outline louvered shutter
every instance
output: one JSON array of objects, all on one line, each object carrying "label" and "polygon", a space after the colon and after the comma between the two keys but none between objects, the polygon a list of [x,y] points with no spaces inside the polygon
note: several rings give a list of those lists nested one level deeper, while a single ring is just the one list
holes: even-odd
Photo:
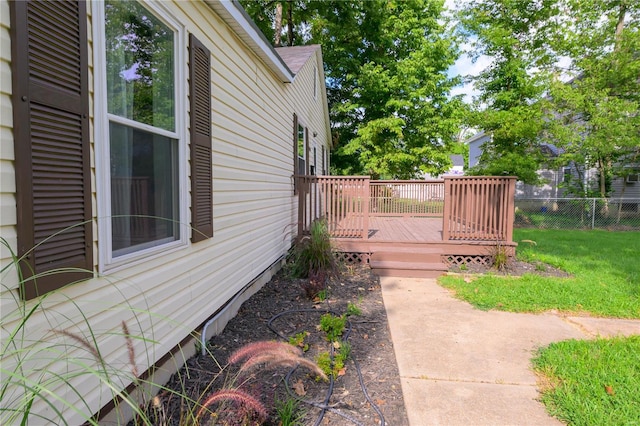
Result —
[{"label": "louvered shutter", "polygon": [[297,177],[300,173],[298,169],[299,169],[298,151],[298,121],[297,114],[293,113],[293,168],[294,190],[294,194],[297,194]]},{"label": "louvered shutter", "polygon": [[190,34],[189,62],[190,66],[190,121],[191,143],[191,170],[192,242],[202,241],[213,236],[212,159],[211,124],[211,79],[210,52],[197,38]]},{"label": "louvered shutter", "polygon": [[25,284],[21,293],[26,300],[70,283],[92,277],[93,273],[92,244],[92,222],[88,92],[87,29],[86,7],[85,2],[11,1],[11,16],[14,136],[16,162],[18,255],[24,258],[21,267]]}]

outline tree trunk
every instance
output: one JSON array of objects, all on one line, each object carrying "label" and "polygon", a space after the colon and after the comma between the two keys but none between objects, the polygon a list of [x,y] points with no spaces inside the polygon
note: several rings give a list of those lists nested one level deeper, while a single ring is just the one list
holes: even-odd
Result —
[{"label": "tree trunk", "polygon": [[275,22],[274,47],[280,47],[281,45],[282,22],[282,11],[283,13],[282,3],[277,3],[276,8]]},{"label": "tree trunk", "polygon": [[287,15],[288,27],[288,46],[293,46],[294,36],[293,12],[293,0],[289,0],[287,1],[288,5]]}]

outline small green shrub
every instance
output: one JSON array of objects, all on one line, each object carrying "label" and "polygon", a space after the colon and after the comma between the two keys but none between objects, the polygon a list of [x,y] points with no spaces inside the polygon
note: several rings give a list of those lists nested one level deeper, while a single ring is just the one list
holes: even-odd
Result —
[{"label": "small green shrub", "polygon": [[305,352],[309,350],[309,345],[305,341],[305,340],[310,334],[309,332],[305,331],[298,333],[288,339],[289,344],[300,348]]},{"label": "small green shrub", "polygon": [[335,342],[339,340],[343,333],[345,328],[346,322],[346,316],[336,316],[329,313],[322,315],[320,322],[320,329],[327,334],[327,340],[331,342]]},{"label": "small green shrub", "polygon": [[325,351],[319,353],[316,357],[315,361],[319,368],[328,376],[333,376],[332,364],[331,359],[329,352]]},{"label": "small green shrub", "polygon": [[361,309],[355,304],[350,302],[348,302],[346,313],[346,316],[360,316],[362,313]]},{"label": "small green shrub", "polygon": [[327,299],[328,297],[328,293],[327,289],[322,289],[324,290],[319,291],[316,297],[318,300],[323,301]]},{"label": "small green shrub", "polygon": [[316,358],[316,363],[328,377],[330,374],[334,379],[345,373],[346,363],[349,359],[351,354],[351,345],[347,342],[341,342],[339,345],[339,349],[333,354],[333,359],[328,351],[320,352]]}]

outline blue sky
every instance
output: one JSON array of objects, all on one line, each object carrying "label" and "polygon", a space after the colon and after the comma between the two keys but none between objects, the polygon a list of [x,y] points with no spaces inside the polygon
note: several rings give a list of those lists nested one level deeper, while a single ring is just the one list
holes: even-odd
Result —
[{"label": "blue sky", "polygon": [[[474,62],[471,57],[464,52],[449,71],[449,75],[452,76],[459,75],[464,77],[469,76],[476,76],[485,68],[490,64],[490,58],[486,56],[481,56]],[[472,100],[473,96],[478,95],[478,91],[473,89],[472,83],[468,83],[460,87],[453,89],[451,94],[456,95],[463,94],[466,101],[470,103]],[[456,3],[461,4],[466,2],[466,0],[445,0],[445,7],[450,10],[454,10],[456,7]],[[470,41],[462,45],[461,48],[462,52],[470,50],[471,46]]]}]

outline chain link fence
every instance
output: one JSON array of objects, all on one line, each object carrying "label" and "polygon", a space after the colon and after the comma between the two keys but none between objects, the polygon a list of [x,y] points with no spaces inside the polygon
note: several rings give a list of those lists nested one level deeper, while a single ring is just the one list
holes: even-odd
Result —
[{"label": "chain link fence", "polygon": [[514,200],[516,208],[515,217],[515,228],[587,229],[632,230],[640,231],[640,198],[611,199],[595,198],[563,198],[529,199],[522,198]]}]

